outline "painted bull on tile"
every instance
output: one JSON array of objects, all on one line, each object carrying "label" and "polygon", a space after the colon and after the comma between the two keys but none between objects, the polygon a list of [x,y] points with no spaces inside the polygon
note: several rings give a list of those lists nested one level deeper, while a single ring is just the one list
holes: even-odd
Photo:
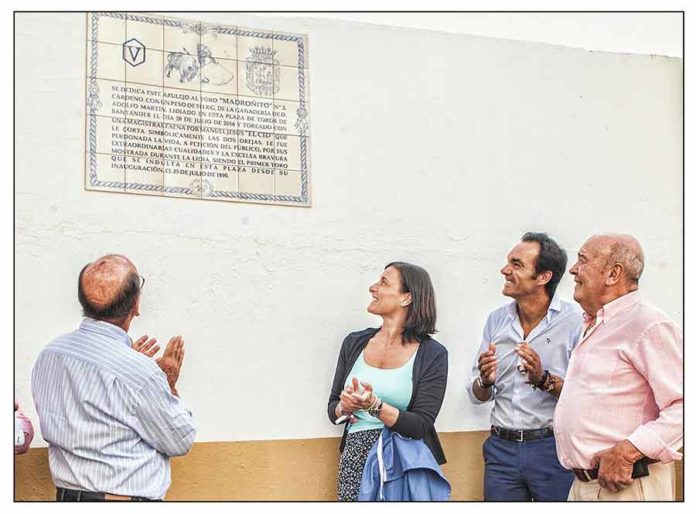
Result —
[{"label": "painted bull on tile", "polygon": [[218,62],[213,56],[209,48],[198,43],[196,55],[191,55],[185,47],[183,52],[169,52],[165,69],[166,77],[171,77],[172,71],[176,71],[179,75],[179,83],[188,83],[198,78],[202,84],[224,85],[230,82],[234,77],[234,73]]}]

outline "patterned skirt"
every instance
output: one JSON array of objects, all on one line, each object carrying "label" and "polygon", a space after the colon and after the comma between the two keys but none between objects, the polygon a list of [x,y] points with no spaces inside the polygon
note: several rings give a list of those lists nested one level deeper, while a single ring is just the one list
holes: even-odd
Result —
[{"label": "patterned skirt", "polygon": [[347,434],[345,446],[340,459],[338,477],[338,501],[357,501],[364,467],[368,455],[371,449],[380,436],[381,429],[364,430]]}]

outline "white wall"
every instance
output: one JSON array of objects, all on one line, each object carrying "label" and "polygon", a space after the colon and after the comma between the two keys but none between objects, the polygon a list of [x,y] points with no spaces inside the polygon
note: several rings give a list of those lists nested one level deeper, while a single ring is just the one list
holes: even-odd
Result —
[{"label": "white wall", "polygon": [[[683,54],[683,13],[677,12],[506,12],[352,12],[297,14],[287,13],[278,15],[324,18],[456,33],[525,41],[541,42],[600,51],[661,55],[681,58]],[[488,3],[485,8],[505,8],[499,5],[493,6]],[[586,9],[593,8],[586,3],[578,7]],[[605,1],[601,9],[611,9]],[[641,9],[632,1],[631,9]],[[676,9],[674,5],[660,7]],[[562,8],[571,9],[565,2]],[[531,8],[530,4],[525,4],[525,8]],[[520,8],[514,4],[511,8]]]},{"label": "white wall", "polygon": [[[588,235],[600,231],[629,231],[643,242],[648,263],[642,286],[646,296],[682,323],[682,61],[672,58],[610,54],[539,44],[325,21],[228,14],[190,14],[191,19],[309,34],[311,144],[313,208],[307,209],[90,192],[83,189],[85,17],[79,14],[16,14],[16,110],[16,396],[37,423],[30,397],[30,370],[38,352],[55,335],[73,329],[80,320],[75,281],[81,266],[104,253],[119,252],[128,255],[147,279],[141,309],[130,335],[153,334],[162,340],[182,332],[188,344],[179,390],[199,425],[198,441],[314,437],[340,434],[326,419],[325,407],[338,349],[345,334],[380,322],[365,312],[369,287],[387,262],[397,259],[421,264],[430,271],[439,300],[439,339],[451,352],[448,393],[437,426],[440,431],[483,429],[487,424],[487,410],[468,404],[463,388],[487,312],[505,302],[499,270],[509,249],[527,229],[547,231],[573,255]],[[572,296],[568,278],[559,288],[566,299]]]}]

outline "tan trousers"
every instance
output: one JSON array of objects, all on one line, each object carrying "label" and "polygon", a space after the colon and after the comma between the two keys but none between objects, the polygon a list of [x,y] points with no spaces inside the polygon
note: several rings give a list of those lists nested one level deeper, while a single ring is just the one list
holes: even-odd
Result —
[{"label": "tan trousers", "polygon": [[567,501],[675,501],[676,487],[675,467],[674,463],[666,464],[656,463],[649,466],[650,476],[636,479],[624,490],[613,493],[599,486],[597,479],[589,482],[582,482],[576,478],[573,483]]}]

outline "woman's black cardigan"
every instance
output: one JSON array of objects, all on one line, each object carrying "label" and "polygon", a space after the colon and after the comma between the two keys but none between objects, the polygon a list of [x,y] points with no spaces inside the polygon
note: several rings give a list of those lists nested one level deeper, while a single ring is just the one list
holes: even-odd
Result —
[{"label": "woman's black cardigan", "polygon": [[[399,415],[391,430],[409,438],[418,439],[422,438],[439,464],[444,464],[446,460],[434,426],[434,422],[443,402],[446,386],[448,370],[448,356],[446,348],[431,337],[420,343],[412,370],[413,391],[407,410],[399,410]],[[374,327],[347,335],[343,342],[339,355],[328,404],[328,416],[333,424],[336,419],[335,410],[347,378],[354,364],[369,341],[379,329]],[[340,447],[341,452],[344,448],[348,430],[348,423],[346,425]]]}]

